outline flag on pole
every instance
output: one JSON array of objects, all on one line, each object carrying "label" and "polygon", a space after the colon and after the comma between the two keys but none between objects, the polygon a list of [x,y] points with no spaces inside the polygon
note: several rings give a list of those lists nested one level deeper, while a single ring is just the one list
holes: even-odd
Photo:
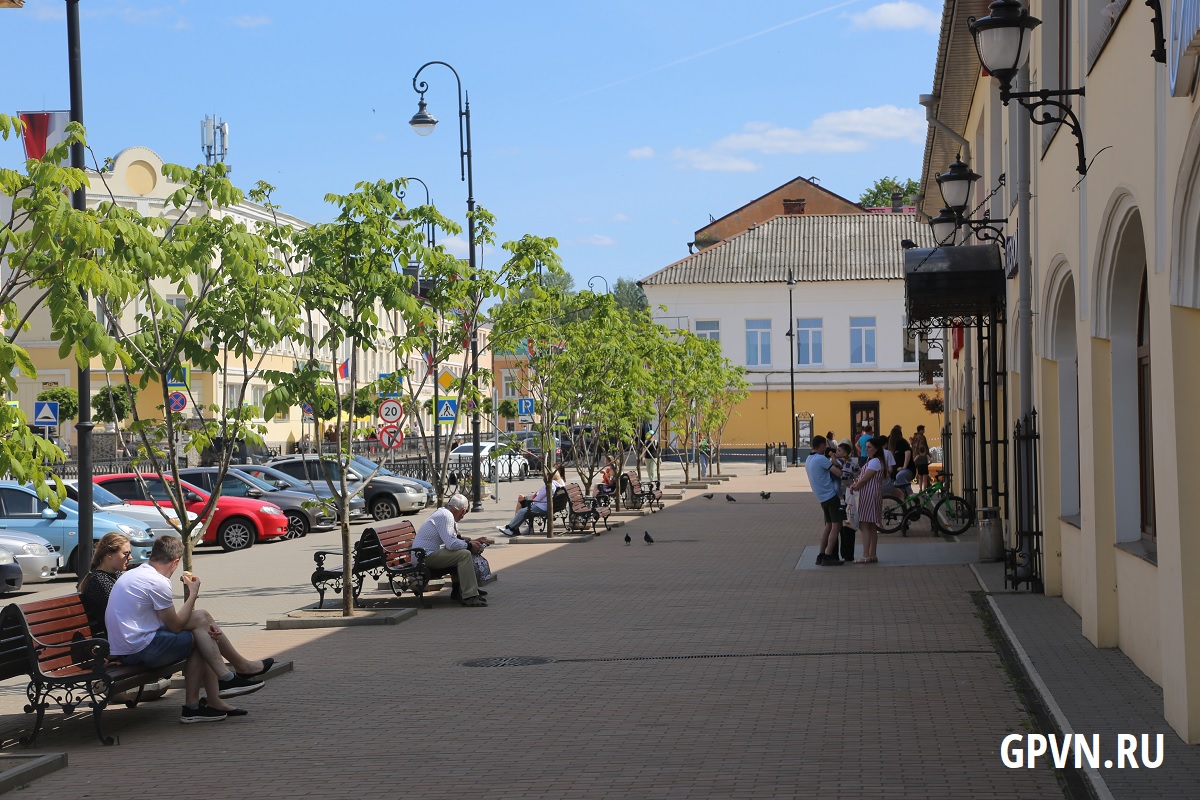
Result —
[{"label": "flag on pole", "polygon": [[340,364],[338,370],[339,377],[345,379],[349,379],[350,373],[349,360],[347,359]]},{"label": "flag on pole", "polygon": [[22,136],[27,159],[41,159],[51,147],[56,146],[66,139],[66,127],[69,121],[69,111],[43,111],[41,112],[20,112],[19,115],[24,127]]}]

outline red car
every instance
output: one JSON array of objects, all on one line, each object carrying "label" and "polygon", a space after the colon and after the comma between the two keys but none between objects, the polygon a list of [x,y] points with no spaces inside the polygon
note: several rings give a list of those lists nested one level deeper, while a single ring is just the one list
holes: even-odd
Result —
[{"label": "red car", "polygon": [[[247,549],[256,542],[285,537],[288,532],[288,519],[278,506],[258,499],[226,496],[220,496],[207,522],[201,542],[206,544],[217,543],[226,551]],[[144,486],[134,473],[94,476],[94,481],[123,500],[135,505],[171,505],[164,478],[154,474],[143,475]],[[180,482],[189,493],[185,498],[188,511],[200,514],[210,497],[209,493],[186,482]]]}]

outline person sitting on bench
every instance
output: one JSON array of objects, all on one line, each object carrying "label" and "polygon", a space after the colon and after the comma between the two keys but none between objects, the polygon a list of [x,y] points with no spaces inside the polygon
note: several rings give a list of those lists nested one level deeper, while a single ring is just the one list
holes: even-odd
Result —
[{"label": "person sitting on bench", "polygon": [[[512,520],[508,524],[495,527],[505,536],[512,537],[519,535],[521,527],[535,514],[544,515],[548,513],[549,504],[545,483],[533,495],[523,501],[523,505],[518,508]],[[561,463],[555,466],[553,473],[550,496],[560,488],[565,488],[566,483],[565,468]]]},{"label": "person sitting on bench", "polygon": [[[232,670],[226,666],[217,641],[221,636],[213,637],[211,617],[205,612],[196,613],[195,607],[201,580],[186,572],[181,579],[189,594],[179,609],[175,608],[170,579],[182,560],[185,545],[178,537],[160,537],[154,541],[149,561],[122,575],[113,587],[105,614],[105,626],[110,645],[110,657],[121,662],[151,668],[165,666],[186,658],[185,677],[185,700],[180,719],[184,723],[223,721],[228,716],[243,716],[248,712],[225,703],[223,698],[250,693],[262,688],[264,682],[257,676],[272,666],[266,661],[243,661]],[[200,704],[200,688],[205,688],[206,704]]]},{"label": "person sitting on bench", "polygon": [[425,551],[424,564],[436,570],[455,569],[453,597],[468,607],[487,607],[486,592],[479,589],[474,564],[474,555],[480,553],[492,540],[482,537],[475,539],[464,539],[459,534],[457,524],[469,512],[470,504],[464,495],[456,493],[447,500],[445,506],[435,511],[419,528],[413,540],[413,549],[419,548]]}]

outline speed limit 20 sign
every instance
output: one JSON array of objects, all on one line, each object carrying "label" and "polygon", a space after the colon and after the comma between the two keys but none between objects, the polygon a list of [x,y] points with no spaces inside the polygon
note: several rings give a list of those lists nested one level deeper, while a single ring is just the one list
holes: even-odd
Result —
[{"label": "speed limit 20 sign", "polygon": [[399,422],[403,416],[403,409],[400,401],[390,398],[380,403],[378,413],[380,420],[385,424],[394,424]]}]

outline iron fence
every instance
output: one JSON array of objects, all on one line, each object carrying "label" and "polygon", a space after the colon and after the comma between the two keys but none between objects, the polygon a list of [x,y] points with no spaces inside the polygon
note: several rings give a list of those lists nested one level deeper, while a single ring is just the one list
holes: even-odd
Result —
[{"label": "iron fence", "polygon": [[1015,546],[1005,552],[1005,585],[1017,590],[1024,582],[1032,592],[1044,592],[1043,535],[1040,504],[1040,435],[1037,423],[1037,412],[1033,411],[1017,421],[1014,427],[1015,457],[1014,472],[1016,507]]}]

